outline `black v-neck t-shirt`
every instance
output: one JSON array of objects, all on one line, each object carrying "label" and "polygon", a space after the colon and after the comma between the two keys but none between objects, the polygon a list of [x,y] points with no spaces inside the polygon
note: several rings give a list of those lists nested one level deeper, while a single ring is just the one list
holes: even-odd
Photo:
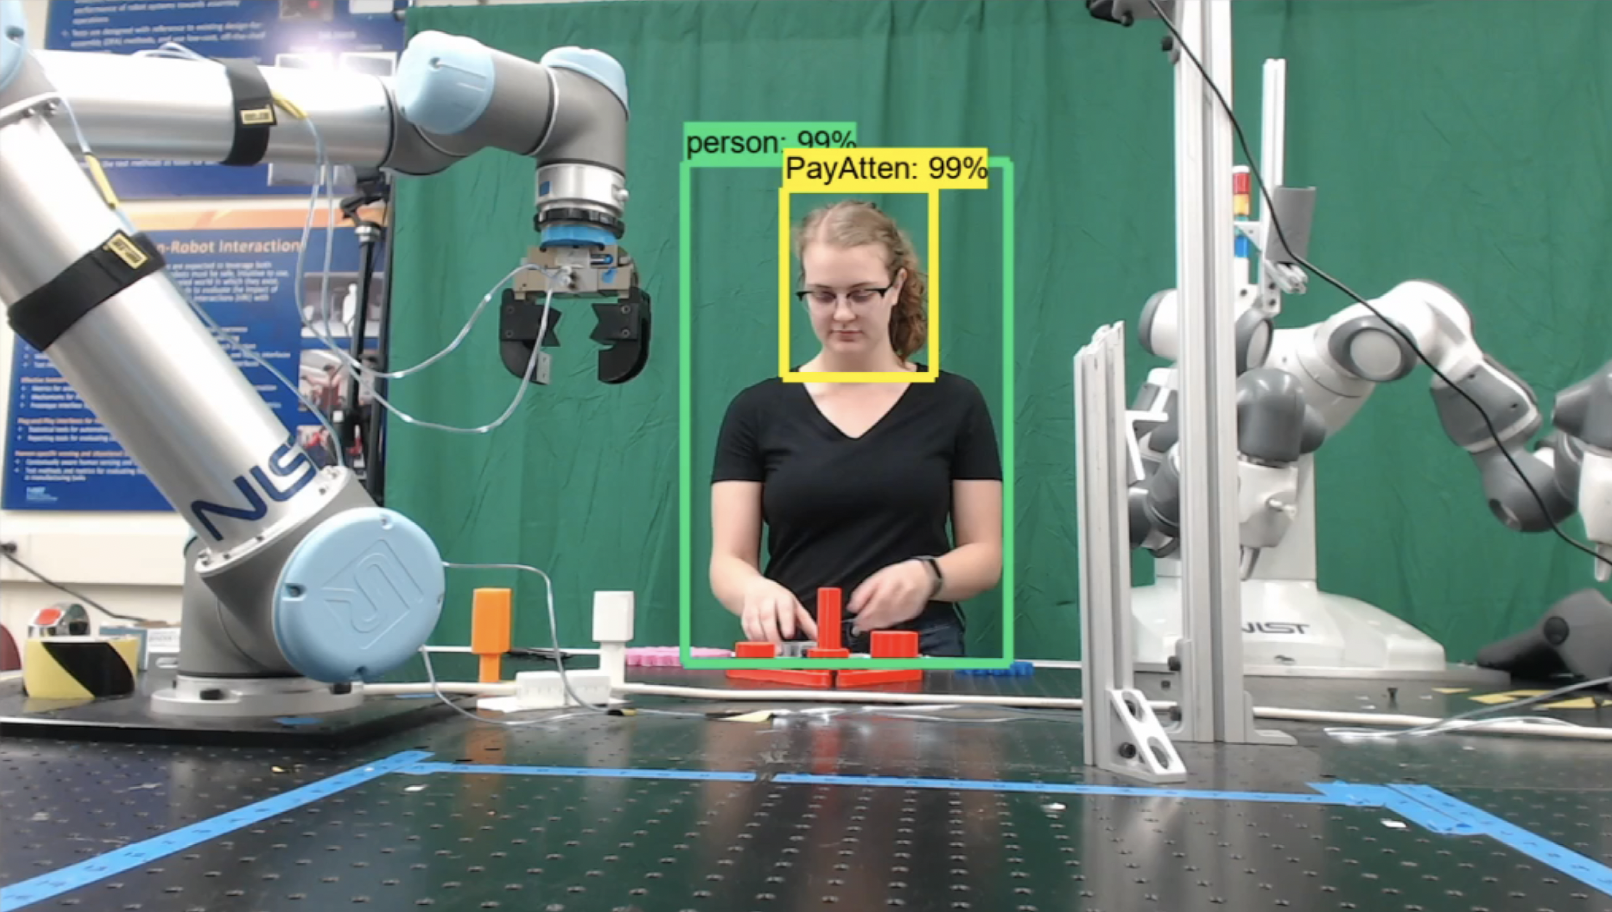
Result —
[{"label": "black v-neck t-shirt", "polygon": [[[729,405],[717,441],[713,481],[761,482],[767,559],[761,572],[790,590],[814,616],[818,587],[840,587],[845,605],[858,585],[883,567],[922,555],[939,556],[954,548],[949,534],[954,480],[1001,480],[1003,476],[997,437],[987,403],[975,383],[943,370],[933,382],[911,382],[893,407],[862,437],[847,437],[821,411],[804,385],[771,378],[744,389]],[[952,604],[932,602],[914,622],[901,626],[916,627],[956,612]]]}]

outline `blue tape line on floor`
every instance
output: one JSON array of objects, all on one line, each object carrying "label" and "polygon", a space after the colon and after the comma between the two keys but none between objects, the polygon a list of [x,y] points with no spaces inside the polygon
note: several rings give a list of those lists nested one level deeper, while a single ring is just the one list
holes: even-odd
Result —
[{"label": "blue tape line on floor", "polygon": [[1335,797],[1304,793],[1270,793],[1183,789],[1159,787],[1135,787],[1103,786],[1073,783],[1051,783],[1015,781],[944,779],[802,774],[777,774],[772,781],[784,783],[990,791],[999,791],[1160,798],[1171,798],[1334,805],[1344,803]]},{"label": "blue tape line on floor", "polygon": [[423,775],[442,773],[519,775],[571,777],[641,778],[681,780],[749,782],[757,779],[755,773],[716,771],[626,768],[588,768],[449,763],[416,763],[398,771],[408,774]]},{"label": "blue tape line on floor", "polygon": [[1356,784],[1339,781],[1321,783],[1310,783],[1311,787],[1324,794],[1334,796],[1353,806],[1381,808],[1413,822],[1432,832],[1444,835],[1477,835],[1476,827],[1458,820],[1389,786]]},{"label": "blue tape line on floor", "polygon": [[1471,827],[1475,833],[1494,839],[1605,894],[1612,895],[1612,868],[1537,834],[1509,822],[1430,786],[1412,785],[1397,785],[1390,788]]},{"label": "blue tape line on floor", "polygon": [[318,781],[267,799],[10,886],[0,889],[0,912],[11,912],[50,899],[208,841],[224,834],[276,816],[408,767],[431,756],[430,752],[408,751]]}]

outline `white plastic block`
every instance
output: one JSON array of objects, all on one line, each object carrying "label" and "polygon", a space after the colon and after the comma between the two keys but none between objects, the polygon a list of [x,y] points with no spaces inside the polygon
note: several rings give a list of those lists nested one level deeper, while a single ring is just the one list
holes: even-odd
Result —
[{"label": "white plastic block", "polygon": [[522,711],[580,705],[566,693],[565,680],[568,680],[577,697],[589,704],[599,706],[607,704],[611,695],[611,682],[607,671],[590,669],[567,672],[564,681],[558,671],[541,671],[519,672],[516,676],[516,698]]},{"label": "white plastic block", "polygon": [[564,706],[566,702],[566,695],[563,683],[557,671],[529,671],[516,673],[516,696],[522,709],[538,709]]},{"label": "white plastic block", "polygon": [[[571,687],[579,699],[592,706],[603,706],[609,703],[612,689],[609,674],[603,670],[567,671]],[[570,701],[568,705],[579,705],[574,701]]]},{"label": "white plastic block", "polygon": [[630,591],[596,591],[594,595],[593,628],[593,640],[598,643],[611,642],[625,643],[632,641],[634,622],[634,594]]},{"label": "white plastic block", "polygon": [[626,644],[611,642],[600,643],[599,669],[606,673],[612,686],[619,687],[625,683],[626,663]]}]

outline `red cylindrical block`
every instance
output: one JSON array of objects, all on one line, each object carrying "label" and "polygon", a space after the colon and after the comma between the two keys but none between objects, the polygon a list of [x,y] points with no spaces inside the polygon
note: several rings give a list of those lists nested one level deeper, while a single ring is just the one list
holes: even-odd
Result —
[{"label": "red cylindrical block", "polygon": [[768,642],[740,642],[735,645],[735,658],[774,658],[776,654],[776,644]]},{"label": "red cylindrical block", "polygon": [[919,656],[919,637],[916,631],[874,631],[871,635],[871,653],[873,658],[915,658]]},{"label": "red cylindrical block", "polygon": [[819,648],[828,649],[842,649],[842,596],[840,588],[825,588],[818,589],[817,610],[816,620],[818,631],[817,643]]}]

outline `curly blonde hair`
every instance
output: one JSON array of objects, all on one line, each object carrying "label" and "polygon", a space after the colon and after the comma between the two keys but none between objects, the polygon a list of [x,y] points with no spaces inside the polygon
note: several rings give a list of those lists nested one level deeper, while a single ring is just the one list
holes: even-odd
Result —
[{"label": "curly blonde hair", "polygon": [[884,250],[889,275],[893,278],[899,270],[906,270],[906,277],[890,316],[889,337],[896,355],[904,360],[924,347],[927,341],[926,277],[909,237],[891,217],[869,201],[845,200],[814,210],[805,218],[795,234],[796,258],[802,257],[809,242],[821,242],[842,248],[877,245]]}]

